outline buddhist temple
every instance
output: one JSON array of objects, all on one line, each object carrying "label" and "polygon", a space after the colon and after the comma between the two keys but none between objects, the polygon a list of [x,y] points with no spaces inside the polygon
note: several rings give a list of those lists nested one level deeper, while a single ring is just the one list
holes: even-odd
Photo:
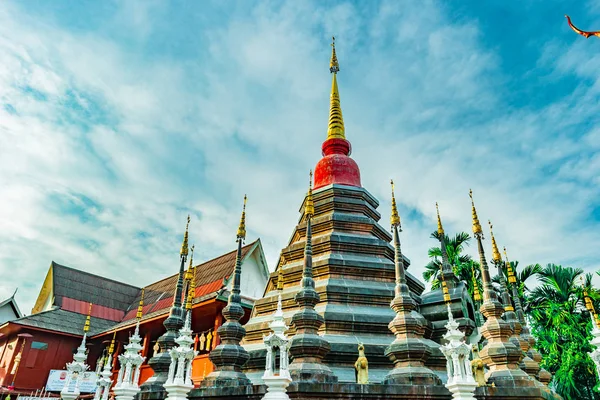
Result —
[{"label": "buddhist temple", "polygon": [[[236,250],[198,265],[193,260],[192,232],[188,218],[177,266],[173,262],[173,275],[143,287],[132,286],[52,263],[31,316],[11,320],[1,327],[3,383],[14,380],[16,389],[41,388],[50,369],[63,369],[81,339],[80,328],[86,318],[88,303],[94,303],[90,321],[88,363],[99,371],[112,339],[116,338],[114,354],[120,354],[139,321],[139,336],[143,338],[141,354],[146,359],[140,370],[140,400],[165,399],[173,374],[179,337],[187,338],[191,328],[198,354],[193,358],[188,400],[260,400],[268,393],[264,379],[278,378],[274,371],[284,368],[287,381],[281,396],[264,398],[409,400],[426,399],[561,399],[548,386],[549,374],[539,368],[540,355],[535,349],[511,275],[495,287],[486,256],[486,243],[472,191],[465,199],[465,213],[471,212],[473,233],[477,244],[480,270],[472,273],[483,278],[482,294],[476,284],[474,299],[469,294],[467,282],[457,279],[448,260],[441,202],[431,226],[441,251],[440,289],[425,292],[425,285],[412,272],[409,248],[402,247],[403,226],[412,223],[401,218],[393,180],[390,196],[392,209],[382,209],[361,178],[359,163],[351,157],[352,147],[344,123],[338,77],[341,69],[333,39],[329,69],[331,80],[328,125],[323,120],[324,134],[320,162],[306,168],[308,179],[306,195],[298,200],[298,220],[275,266],[267,268],[260,240],[246,244],[246,196],[244,200],[239,226],[235,236]],[[469,378],[471,394],[455,398],[448,387],[459,381],[448,377],[450,363],[456,379],[459,371]],[[287,327],[284,351],[273,346],[267,348],[274,326]],[[511,263],[501,257],[495,237],[491,231],[492,264],[500,271]],[[10,370],[18,353],[32,373],[17,376]],[[355,367],[359,348],[361,358],[368,361],[368,374],[358,382]],[[453,365],[446,355],[460,348],[462,361]],[[114,356],[111,371],[116,376],[119,367]],[[454,338],[453,346],[448,347],[448,337]],[[464,370],[470,362],[474,372]]]}]

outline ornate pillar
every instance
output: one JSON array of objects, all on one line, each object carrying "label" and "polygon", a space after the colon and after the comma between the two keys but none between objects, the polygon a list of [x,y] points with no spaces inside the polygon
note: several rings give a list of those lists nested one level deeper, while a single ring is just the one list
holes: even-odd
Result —
[{"label": "ornate pillar", "polygon": [[184,327],[180,331],[179,336],[176,340],[177,346],[170,350],[171,363],[169,369],[168,378],[164,385],[167,395],[166,399],[173,400],[187,400],[187,393],[194,387],[191,378],[192,361],[196,354],[194,347],[194,339],[192,338],[191,321],[191,310],[188,310]]},{"label": "ornate pillar", "polygon": [[84,332],[82,341],[74,356],[74,360],[66,365],[66,368],[68,372],[64,388],[61,390],[60,395],[63,400],[74,400],[78,398],[80,394],[80,385],[83,377],[83,373],[87,371],[89,367],[86,363],[87,358],[86,345],[87,333],[89,330],[91,317],[92,303],[90,303],[88,314],[84,326]]},{"label": "ornate pillar", "polygon": [[[285,323],[282,309],[281,292],[279,295],[277,308],[269,325],[272,331],[269,335],[264,337],[264,341],[267,351],[267,356],[265,368],[265,372],[262,378],[267,387],[267,392],[262,400],[289,400],[286,390],[287,387],[292,380],[288,368],[288,357],[287,353],[288,343],[288,339],[284,333],[288,328]],[[280,350],[280,367],[277,374],[275,370],[275,359],[276,349]]]}]

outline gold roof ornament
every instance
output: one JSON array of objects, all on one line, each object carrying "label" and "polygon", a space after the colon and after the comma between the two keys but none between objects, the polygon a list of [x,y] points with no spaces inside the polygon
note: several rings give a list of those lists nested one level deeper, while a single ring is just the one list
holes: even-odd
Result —
[{"label": "gold roof ornament", "polygon": [[475,271],[475,267],[473,263],[472,270],[472,278],[474,290],[473,291],[473,299],[476,301],[481,301],[482,299],[477,281]]},{"label": "gold roof ornament", "polygon": [[600,31],[585,31],[581,30],[573,25],[569,16],[565,15],[566,18],[571,29],[578,34],[579,34],[585,37],[586,38],[590,38],[588,37],[593,36],[600,37]]},{"label": "gold roof ornament", "polygon": [[332,39],[332,53],[330,63],[330,71],[333,75],[331,92],[330,97],[330,108],[328,128],[327,135],[327,139],[337,138],[340,139],[345,139],[345,130],[341,107],[338,87],[337,82],[337,72],[339,72],[339,65],[335,49],[335,36]]},{"label": "gold roof ornament", "polygon": [[469,194],[472,204],[472,214],[473,224],[472,228],[474,235],[481,235],[483,236],[482,228],[479,221],[474,203],[472,192],[470,189]]},{"label": "gold roof ornament", "polygon": [[83,332],[86,333],[89,331],[90,327],[91,317],[91,313],[93,304],[90,301],[89,306],[89,308],[85,323],[84,324]]},{"label": "gold roof ornament", "polygon": [[186,272],[184,277],[185,281],[190,282],[193,277],[192,273],[193,265],[193,261],[194,245],[192,245],[190,250],[191,250],[190,258],[188,268]]},{"label": "gold roof ornament", "polygon": [[507,270],[508,282],[512,284],[516,284],[517,281],[516,278],[514,271],[510,262],[507,254],[506,247],[503,248],[503,249],[506,260],[506,266]]},{"label": "gold roof ornament", "polygon": [[494,262],[502,262],[502,258],[497,245],[493,232],[493,226],[490,220],[488,220],[488,222],[490,230],[492,246],[493,254],[493,258]]},{"label": "gold roof ornament", "polygon": [[184,237],[180,252],[180,255],[185,256],[189,255],[188,254],[188,233],[190,220],[190,216],[188,213],[186,227],[184,235]]},{"label": "gold roof ornament", "polygon": [[306,199],[305,206],[305,216],[308,217],[312,217],[315,213],[313,197],[312,188],[312,182],[313,174],[312,170],[310,170],[309,177],[309,187]]},{"label": "gold roof ornament", "polygon": [[394,191],[395,187],[393,180],[390,180],[392,197],[392,212],[390,220],[392,227],[396,227],[401,228],[401,222],[399,214],[397,208]]},{"label": "gold roof ornament", "polygon": [[196,282],[195,275],[195,266],[193,266],[191,271],[192,277],[189,281],[188,294],[187,296],[186,307],[187,310],[191,310],[193,305],[193,301],[195,297]]},{"label": "gold roof ornament", "polygon": [[440,236],[445,234],[442,224],[439,209],[438,203],[436,202],[437,220],[438,228],[437,226],[437,231]]},{"label": "gold roof ornament", "polygon": [[278,272],[277,285],[277,289],[278,291],[282,291],[283,289],[283,277],[284,279],[283,272],[283,266],[281,265],[280,264]]},{"label": "gold roof ornament", "polygon": [[116,329],[113,333],[113,336],[107,352],[108,352],[109,355],[113,354],[115,345],[116,333]]},{"label": "gold roof ornament", "polygon": [[444,265],[440,264],[440,277],[443,295],[444,301],[446,304],[450,304],[451,300],[451,299],[447,285],[446,281],[444,280],[443,273],[443,266]]},{"label": "gold roof ornament", "polygon": [[140,321],[143,315],[144,298],[145,290],[146,289],[142,288],[140,301],[138,307],[137,313],[136,314],[136,318]]},{"label": "gold roof ornament", "polygon": [[244,240],[246,237],[246,226],[245,221],[246,213],[245,215],[247,201],[247,197],[248,196],[244,195],[243,210],[241,215],[240,222],[237,232],[237,238],[240,239]]}]

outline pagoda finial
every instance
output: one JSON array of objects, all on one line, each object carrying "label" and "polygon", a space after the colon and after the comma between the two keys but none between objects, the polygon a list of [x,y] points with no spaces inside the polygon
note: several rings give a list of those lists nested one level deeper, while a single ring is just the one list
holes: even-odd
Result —
[{"label": "pagoda finial", "polygon": [[137,312],[136,317],[138,320],[139,321],[142,317],[143,314],[144,298],[145,289],[143,288],[142,288],[140,301],[139,303]]},{"label": "pagoda finial", "polygon": [[313,175],[312,170],[310,170],[309,177],[309,187],[305,204],[305,215],[306,217],[313,216],[315,211],[314,208],[314,203],[312,193],[312,179]]},{"label": "pagoda finial", "polygon": [[187,298],[186,307],[187,310],[191,310],[193,305],[193,301],[195,297],[195,291],[196,287],[195,282],[195,267],[191,267],[192,269],[191,273],[192,277],[189,281],[188,294]]},{"label": "pagoda finial", "polygon": [[245,239],[246,235],[246,229],[245,218],[246,214],[245,213],[247,200],[247,196],[245,195],[244,194],[243,210],[241,216],[240,223],[237,232],[237,238],[243,240]]},{"label": "pagoda finial", "polygon": [[437,226],[437,231],[439,235],[444,235],[445,233],[442,224],[439,209],[438,203],[436,202],[437,220],[438,228]]},{"label": "pagoda finial", "polygon": [[502,258],[497,245],[493,232],[493,226],[490,220],[488,220],[488,225],[489,223],[491,237],[492,245],[493,257],[493,261],[497,263],[502,261]]},{"label": "pagoda finial", "polygon": [[479,289],[478,283],[476,277],[475,265],[473,263],[472,270],[472,279],[474,288],[473,291],[473,297],[474,301],[478,302],[482,300],[481,295]]},{"label": "pagoda finial", "polygon": [[506,264],[508,280],[509,283],[513,284],[517,283],[515,274],[508,257],[506,247],[504,247],[503,250],[506,260]]},{"label": "pagoda finial", "polygon": [[89,309],[88,312],[84,326],[83,331],[85,333],[89,332],[91,319],[91,313],[93,304],[90,301],[89,305]]},{"label": "pagoda finial", "polygon": [[280,265],[279,268],[278,272],[277,285],[277,289],[278,291],[282,291],[283,289],[283,265]]},{"label": "pagoda finial", "polygon": [[397,227],[401,230],[401,223],[399,213],[398,214],[397,206],[395,198],[394,188],[395,188],[393,180],[390,180],[392,197],[392,212],[390,220],[392,227],[392,228]]},{"label": "pagoda finial", "polygon": [[194,245],[192,245],[190,250],[191,250],[190,258],[187,271],[186,272],[184,278],[185,281],[190,282],[192,278],[193,261]]},{"label": "pagoda finial", "polygon": [[447,305],[451,303],[451,299],[446,281],[445,282],[443,271],[443,265],[440,265],[440,272],[441,272],[440,276],[444,301]]},{"label": "pagoda finial", "polygon": [[330,62],[330,71],[333,75],[330,99],[330,110],[327,137],[329,139],[334,138],[345,139],[345,130],[341,108],[340,99],[337,82],[337,72],[339,72],[339,65],[335,49],[335,39],[333,36],[332,41],[332,54]]},{"label": "pagoda finial", "polygon": [[479,221],[474,203],[472,192],[470,189],[469,194],[472,204],[472,209],[473,227],[472,227],[474,235],[482,235],[483,238],[483,236],[482,229]]},{"label": "pagoda finial", "polygon": [[181,257],[182,256],[187,256],[188,254],[188,235],[190,219],[190,215],[188,214],[187,218],[186,229],[184,235],[184,237],[180,252]]},{"label": "pagoda finial", "polygon": [[114,351],[115,342],[116,336],[116,329],[113,333],[113,336],[107,352],[108,352],[109,355],[112,355]]}]

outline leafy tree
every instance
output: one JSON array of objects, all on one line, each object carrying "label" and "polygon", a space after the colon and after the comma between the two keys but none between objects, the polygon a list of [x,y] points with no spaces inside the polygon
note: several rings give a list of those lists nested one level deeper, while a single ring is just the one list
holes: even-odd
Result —
[{"label": "leafy tree", "polygon": [[[597,382],[595,367],[587,353],[591,351],[590,339],[591,323],[589,313],[585,309],[583,299],[583,290],[579,283],[579,277],[584,275],[582,270],[552,264],[548,264],[537,273],[541,285],[532,290],[528,297],[530,316],[532,323],[532,333],[537,339],[537,348],[543,356],[541,366],[555,375],[552,384],[557,392],[566,399],[598,400],[600,396],[593,389]],[[587,275],[585,280],[591,284],[591,275]],[[593,297],[597,297],[597,293],[593,293]]]}]

